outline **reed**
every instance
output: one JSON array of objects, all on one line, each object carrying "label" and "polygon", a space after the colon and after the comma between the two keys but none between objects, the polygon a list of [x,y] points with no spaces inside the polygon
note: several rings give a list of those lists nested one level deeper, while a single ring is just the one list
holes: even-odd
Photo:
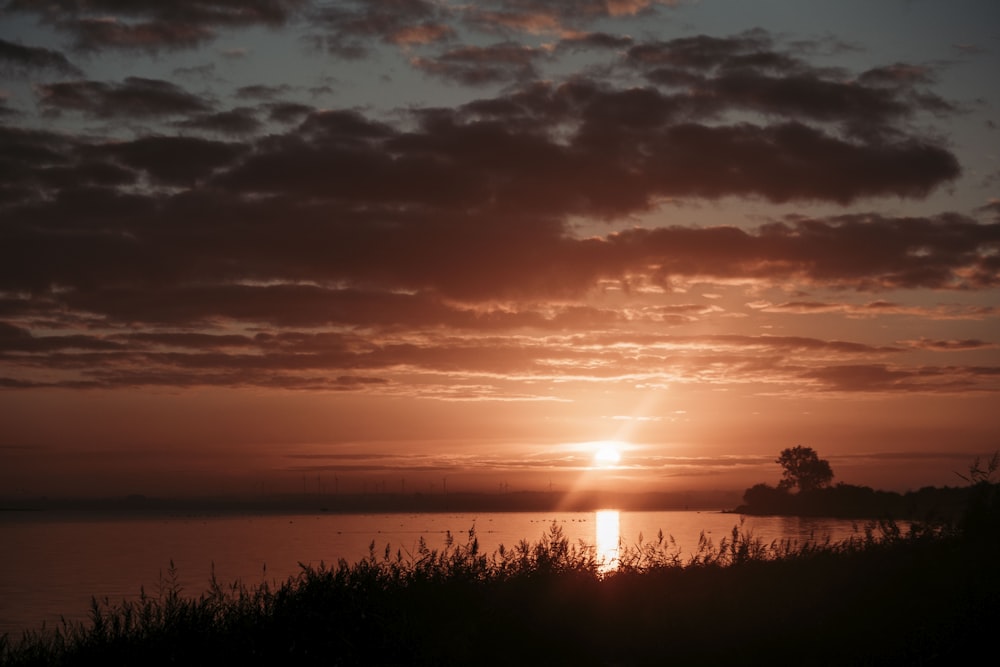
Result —
[{"label": "reed", "polygon": [[843,542],[763,542],[740,524],[717,544],[703,535],[694,554],[685,557],[669,535],[620,546],[617,568],[609,571],[590,544],[570,542],[555,522],[538,540],[483,554],[473,529],[460,541],[449,535],[444,549],[429,549],[423,540],[414,554],[371,544],[366,559],[306,567],[279,585],[222,584],[213,575],[204,594],[184,596],[172,564],[152,596],[141,590],[138,600],[93,600],[89,621],[0,639],[0,665],[142,664],[524,664],[718,664],[736,659],[771,664],[908,664],[959,659],[991,631],[1000,611],[1000,581],[994,564],[1000,538],[970,540],[960,532],[917,526],[906,534],[890,521],[868,524],[860,537]]}]

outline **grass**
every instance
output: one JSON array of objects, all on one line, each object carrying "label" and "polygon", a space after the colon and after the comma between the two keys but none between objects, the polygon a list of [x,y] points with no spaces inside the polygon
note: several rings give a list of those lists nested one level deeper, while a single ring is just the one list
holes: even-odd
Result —
[{"label": "grass", "polygon": [[969,661],[992,636],[1000,616],[999,539],[972,539],[964,531],[916,528],[904,535],[892,522],[868,525],[864,536],[842,543],[765,543],[739,525],[717,545],[703,536],[695,553],[685,558],[670,537],[621,546],[617,569],[608,572],[590,545],[569,543],[556,523],[537,541],[483,554],[472,530],[461,543],[450,536],[443,550],[431,550],[422,541],[416,554],[376,550],[374,541],[365,560],[307,567],[280,585],[221,584],[213,577],[206,592],[197,597],[184,596],[171,569],[155,595],[118,603],[94,600],[89,622],[0,639],[0,665],[304,664],[308,665],[403,664],[569,664],[586,665],[766,663],[770,665],[945,664]]}]

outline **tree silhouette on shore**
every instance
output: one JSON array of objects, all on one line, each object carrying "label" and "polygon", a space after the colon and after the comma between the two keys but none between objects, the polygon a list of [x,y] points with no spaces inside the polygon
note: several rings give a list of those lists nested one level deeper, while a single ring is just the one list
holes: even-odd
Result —
[{"label": "tree silhouette on shore", "polygon": [[819,458],[814,448],[799,445],[782,450],[776,462],[783,467],[783,477],[779,484],[779,488],[786,489],[796,488],[801,492],[806,492],[826,486],[831,482],[834,476],[829,462]]}]

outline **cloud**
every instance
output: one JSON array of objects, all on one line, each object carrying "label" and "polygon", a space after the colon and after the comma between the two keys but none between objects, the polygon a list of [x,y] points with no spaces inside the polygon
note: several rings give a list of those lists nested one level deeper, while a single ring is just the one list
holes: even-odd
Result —
[{"label": "cloud", "polygon": [[[453,335],[447,329],[418,332],[409,316],[389,314],[352,333],[281,330],[247,335],[209,327],[205,332],[159,331],[37,336],[22,327],[0,327],[0,356],[9,374],[4,383],[21,387],[229,386],[253,386],[303,390],[353,390],[424,396],[444,400],[562,400],[549,385],[568,381],[611,384],[741,385],[771,392],[792,391],[804,379],[831,391],[874,392],[897,391],[979,391],[995,386],[998,370],[991,367],[891,367],[877,360],[902,355],[906,349],[846,341],[788,336],[685,336],[654,333],[638,334],[626,323],[616,330],[550,335],[515,326],[516,335],[496,335],[469,328]],[[408,321],[409,327],[400,330],[390,321]]]},{"label": "cloud", "polygon": [[875,301],[859,304],[836,301],[792,301],[780,303],[773,303],[765,301],[760,301],[747,304],[750,308],[763,312],[806,315],[828,313],[842,313],[851,318],[873,318],[891,315],[915,317],[928,320],[980,320],[1000,315],[1000,308],[969,305],[938,305],[930,306],[908,305],[884,301]]},{"label": "cloud", "polygon": [[167,3],[150,0],[123,3],[115,0],[56,0],[52,2],[36,0],[10,0],[3,11],[30,13],[74,37],[76,49],[86,51],[109,49],[153,51],[191,48],[215,38],[217,29],[224,27],[244,27],[258,25],[279,26],[291,19],[305,3],[301,0],[257,0],[235,3],[224,0],[179,0]]},{"label": "cloud", "polygon": [[464,23],[482,32],[498,32],[557,33],[566,35],[599,20],[632,16],[653,11],[657,6],[674,6],[680,3],[675,0],[561,0],[553,1],[531,0],[490,0],[470,5],[462,12],[461,17]]},{"label": "cloud", "polygon": [[393,43],[403,46],[419,44],[428,44],[447,40],[455,35],[455,31],[450,26],[439,23],[428,23],[419,25],[403,27],[390,34],[387,39]]},{"label": "cloud", "polygon": [[305,117],[316,111],[314,107],[305,104],[292,102],[274,102],[263,105],[267,111],[269,120],[282,123],[292,123],[300,121]]},{"label": "cloud", "polygon": [[[895,368],[881,364],[831,366],[805,372],[803,378],[818,381],[823,390],[839,392],[917,392],[944,393],[969,391],[978,388],[988,391],[996,391],[995,382],[989,382],[989,376],[1000,373],[999,368],[979,368],[971,367],[961,368],[935,367]],[[990,384],[979,384],[984,380]]]},{"label": "cloud", "polygon": [[176,186],[192,186],[211,175],[215,170],[230,164],[247,149],[243,145],[191,137],[145,136],[131,141],[114,142],[92,147],[91,151],[96,155],[116,161],[132,169],[141,170],[155,183]]},{"label": "cloud", "polygon": [[42,193],[53,194],[62,190],[70,190],[90,185],[113,186],[130,184],[134,180],[127,171],[86,153],[86,144],[67,134],[42,130],[25,129],[14,127],[0,127],[0,172],[3,176],[0,192],[4,193],[4,203],[11,204],[35,201]]},{"label": "cloud", "polygon": [[662,86],[683,91],[683,95],[698,103],[703,112],[716,114],[728,110],[743,109],[773,116],[837,124],[850,136],[892,138],[899,132],[898,122],[921,112],[946,114],[958,111],[953,104],[925,88],[934,81],[930,68],[902,63],[872,68],[852,77],[847,71],[811,65],[794,52],[777,48],[773,38],[761,29],[731,37],[700,36],[680,38],[665,42],[644,42],[631,47],[627,53],[627,62],[642,71],[647,79]]},{"label": "cloud", "polygon": [[290,86],[284,84],[280,85],[271,85],[255,84],[239,87],[235,93],[236,98],[245,99],[276,100],[291,90]]},{"label": "cloud", "polygon": [[[392,2],[378,2],[371,0],[352,0],[332,5],[318,5],[309,13],[311,25],[317,30],[307,39],[316,46],[342,58],[355,59],[363,57],[378,43],[395,45],[409,51],[416,47],[445,43],[470,37],[467,44],[456,49],[465,61],[469,51],[484,49],[486,53],[499,53],[499,49],[481,46],[481,41],[473,35],[502,35],[506,42],[526,50],[537,48],[516,41],[526,35],[555,34],[567,40],[562,46],[567,50],[586,48],[620,48],[631,40],[604,33],[586,35],[583,29],[597,21],[633,16],[677,3],[645,0],[563,0],[559,2],[512,1],[502,0],[471,3],[447,3],[424,0],[396,0]],[[460,65],[454,62],[455,52],[447,52],[445,57],[414,57],[411,62],[417,67],[459,81],[480,85],[485,81],[523,79],[525,72],[516,77],[495,71],[487,77],[470,73],[471,64]]]},{"label": "cloud", "polygon": [[239,107],[226,111],[210,113],[192,117],[178,123],[178,127],[201,130],[232,136],[244,136],[254,134],[262,127],[262,123],[257,119],[254,110],[246,107]]},{"label": "cloud", "polygon": [[31,47],[0,39],[0,70],[9,75],[25,75],[39,71],[49,71],[68,76],[79,77],[83,75],[82,71],[70,62],[64,54],[54,50],[38,47]]},{"label": "cloud", "polygon": [[527,81],[537,78],[538,73],[534,66],[535,62],[548,56],[548,51],[542,48],[530,47],[511,42],[505,42],[483,47],[475,46],[465,46],[448,51],[434,58],[416,57],[411,60],[413,66],[430,74],[461,84],[475,86],[508,81]]},{"label": "cloud", "polygon": [[391,2],[376,2],[369,0],[350,0],[346,2],[314,7],[310,12],[310,24],[323,32],[313,37],[313,41],[331,53],[345,58],[354,59],[362,57],[368,52],[372,40],[402,46],[425,44],[445,41],[456,35],[448,20],[453,12],[449,5],[425,0],[395,0]]},{"label": "cloud", "polygon": [[[250,193],[292,193],[324,198],[375,198],[381,205],[404,203],[439,206],[451,202],[533,214],[617,216],[650,209],[662,198],[694,197],[714,199],[729,196],[759,197],[773,201],[830,201],[845,204],[860,198],[890,195],[918,198],[959,175],[957,160],[946,149],[915,137],[848,139],[796,121],[761,125],[745,123],[707,125],[688,120],[682,103],[653,89],[613,90],[583,81],[562,85],[534,84],[500,97],[476,101],[457,109],[416,110],[419,126],[407,132],[344,110],[314,115],[296,130],[260,143],[251,159],[220,176],[219,187]],[[334,132],[312,133],[314,126],[351,117],[353,125]],[[492,65],[481,71],[475,64],[467,75],[490,78]],[[364,129],[378,126],[378,135],[367,136]]]},{"label": "cloud", "polygon": [[214,38],[215,32],[208,26],[189,23],[163,22],[147,22],[129,23],[114,17],[101,17],[97,18],[79,17],[73,19],[57,21],[56,25],[74,35],[75,39],[74,47],[81,51],[95,51],[110,49],[156,51],[162,48],[173,49],[193,48]]},{"label": "cloud", "polygon": [[41,337],[36,337],[27,329],[0,322],[0,349],[4,352],[28,352],[32,353],[71,349],[76,350],[122,350],[123,346],[115,342],[81,334],[75,335],[57,335]]},{"label": "cloud", "polygon": [[[462,86],[505,85],[497,92],[434,107],[317,109],[298,100],[306,88],[261,84],[236,87],[229,107],[160,79],[36,83],[39,107],[51,120],[70,113],[102,121],[108,135],[74,133],[79,117],[54,130],[0,127],[0,356],[4,387],[250,386],[299,390],[375,392],[449,400],[568,400],[557,387],[605,384],[626,389],[683,386],[791,394],[804,385],[826,392],[961,392],[996,388],[991,366],[906,365],[910,356],[947,359],[993,348],[982,333],[843,337],[776,335],[717,334],[721,322],[792,320],[770,314],[986,320],[1000,313],[981,294],[1000,284],[1000,211],[993,202],[975,211],[901,216],[858,209],[730,222],[685,224],[683,210],[664,203],[769,202],[842,206],[879,197],[923,198],[962,173],[950,144],[921,128],[927,117],[946,118],[955,106],[932,92],[934,70],[901,63],[854,72],[817,65],[805,44],[786,48],[765,31],[652,42],[602,31],[614,17],[656,11],[654,2],[488,2],[473,6],[402,0],[393,3],[353,2],[314,8],[312,34],[345,53],[388,46],[431,76]],[[282,23],[305,6],[293,3],[180,2],[170,11],[143,1],[125,10],[108,1],[54,4],[69,12],[48,14],[41,3],[13,3],[78,36],[80,48],[175,48],[211,39],[220,27]],[[580,50],[616,61],[574,76],[548,76],[548,67]],[[465,38],[492,11],[502,42]],[[916,305],[923,290],[946,290],[966,304]],[[58,54],[16,51],[7,59],[59,63]],[[518,40],[524,30],[555,34],[550,45]],[[765,300],[791,284],[801,291],[792,301]],[[87,33],[95,20],[111,33]]]},{"label": "cloud", "polygon": [[559,41],[558,46],[559,50],[576,51],[594,49],[620,50],[629,47],[635,42],[631,36],[616,35],[603,32],[589,32],[564,38]]},{"label": "cloud", "polygon": [[557,14],[543,8],[532,11],[515,11],[493,10],[477,7],[464,14],[463,21],[478,31],[489,33],[526,33],[533,34],[562,32],[564,28]]},{"label": "cloud", "polygon": [[199,97],[187,92],[177,85],[163,80],[134,77],[129,77],[120,83],[109,83],[87,80],[38,85],[36,89],[40,105],[48,112],[76,111],[89,116],[103,119],[120,118],[150,118],[206,112],[211,106]]},{"label": "cloud", "polygon": [[971,219],[948,215],[935,218],[899,218],[853,214],[824,219],[800,218],[763,225],[754,234],[733,227],[636,229],[610,235],[608,242],[626,256],[634,249],[640,254],[631,261],[658,265],[664,275],[710,276],[717,278],[762,278],[776,281],[797,280],[807,283],[864,290],[933,288],[970,289],[994,287],[1000,277],[992,263],[1000,237],[1000,225],[980,225]]},{"label": "cloud", "polygon": [[[800,281],[805,284],[869,291],[892,289],[984,289],[997,285],[1000,226],[957,215],[899,218],[863,213],[819,218],[791,217],[750,229],[729,226],[636,228],[577,238],[568,222],[572,216],[615,217],[650,209],[659,197],[747,194],[782,200],[820,195],[838,178],[833,200],[903,183],[918,165],[913,161],[877,176],[872,165],[859,165],[845,176],[817,149],[798,152],[795,164],[774,143],[751,150],[761,129],[666,125],[671,109],[652,91],[608,92],[591,87],[555,88],[543,84],[515,94],[454,110],[421,111],[409,131],[350,110],[316,112],[287,132],[256,140],[222,142],[190,137],[146,136],[130,141],[83,141],[51,133],[11,130],[0,133],[6,152],[10,206],[25,196],[2,231],[0,271],[9,290],[53,284],[107,286],[129,283],[149,288],[172,283],[232,285],[241,281],[330,284],[367,289],[427,291],[465,300],[520,298],[580,297],[606,280],[666,285],[673,279]],[[643,129],[607,150],[597,128],[623,128]],[[131,182],[137,172],[152,184],[185,190],[115,191],[114,184]],[[73,168],[93,173],[90,190],[52,177]],[[554,126],[578,121],[577,133],[556,136]],[[97,114],[112,97],[88,98]],[[25,188],[41,186],[46,199],[36,202]],[[629,153],[626,141],[640,142],[652,149]],[[728,178],[721,174],[741,162],[747,166]],[[166,89],[169,98],[187,99],[182,90]],[[665,142],[684,150],[655,150]]]},{"label": "cloud", "polygon": [[921,338],[917,340],[905,341],[903,343],[919,349],[943,352],[962,351],[991,349],[997,349],[1000,344],[985,341],[977,339],[947,340],[934,340],[926,338]]}]

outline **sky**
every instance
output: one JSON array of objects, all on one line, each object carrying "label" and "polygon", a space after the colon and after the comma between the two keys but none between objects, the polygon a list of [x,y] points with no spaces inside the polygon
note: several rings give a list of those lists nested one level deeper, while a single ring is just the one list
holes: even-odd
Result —
[{"label": "sky", "polygon": [[0,21],[0,497],[143,494],[200,495],[295,492],[411,492],[606,489],[649,491],[736,489],[779,479],[778,452],[801,443],[830,462],[837,481],[896,490],[962,483],[955,474],[1000,447],[1000,6],[993,0],[659,0],[351,0],[333,3],[304,0],[4,0]]}]

